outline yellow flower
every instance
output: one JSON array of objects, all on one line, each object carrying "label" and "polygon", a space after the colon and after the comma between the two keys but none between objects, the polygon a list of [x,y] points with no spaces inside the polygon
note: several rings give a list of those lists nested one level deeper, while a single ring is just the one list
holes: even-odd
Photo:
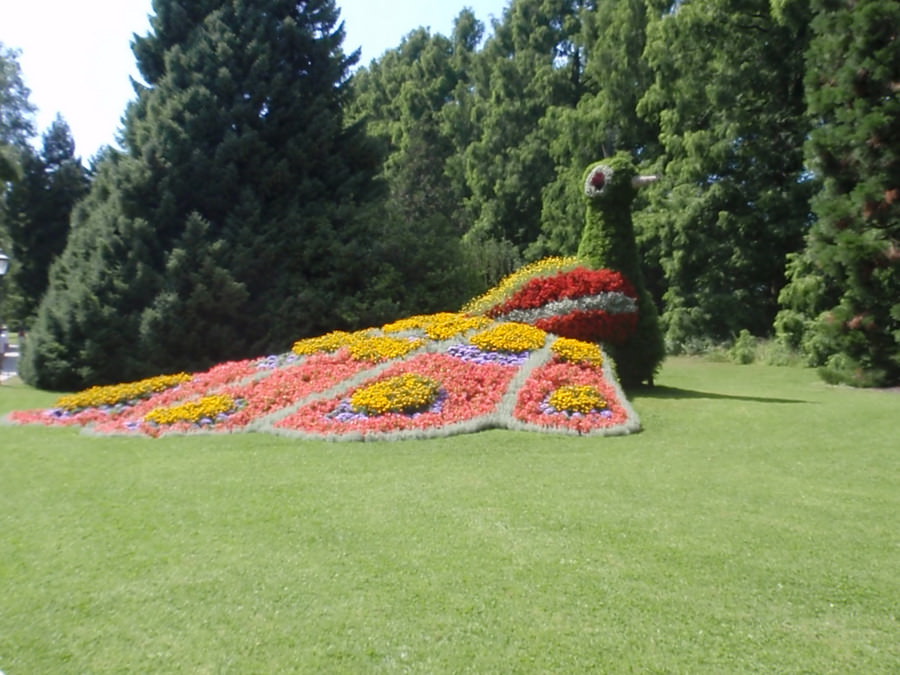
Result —
[{"label": "yellow flower", "polygon": [[515,272],[501,280],[498,284],[481,296],[470,301],[463,307],[461,311],[468,314],[483,314],[510,298],[517,291],[533,278],[547,276],[572,269],[583,263],[576,257],[549,257],[524,266]]},{"label": "yellow flower", "polygon": [[434,315],[434,319],[425,329],[427,336],[432,339],[437,340],[445,340],[467,331],[482,328],[490,324],[491,320],[486,317],[473,317],[458,313],[443,313]]},{"label": "yellow flower", "polygon": [[379,362],[402,357],[422,346],[425,342],[420,339],[411,339],[380,336],[368,337],[354,341],[349,346],[352,357],[358,361],[364,361]]},{"label": "yellow flower", "polygon": [[57,407],[70,411],[74,411],[92,407],[111,406],[148,397],[152,394],[157,393],[191,380],[192,376],[185,373],[157,376],[138,381],[105,386],[97,386],[72,394],[60,397],[56,403]]},{"label": "yellow flower", "polygon": [[231,396],[223,395],[209,395],[198,400],[186,402],[175,406],[157,408],[149,412],[145,417],[145,421],[161,425],[169,425],[179,422],[195,423],[204,419],[215,420],[218,415],[232,412],[237,406],[236,402]]},{"label": "yellow flower", "polygon": [[607,402],[595,387],[587,385],[570,385],[561,387],[552,393],[548,401],[549,405],[560,412],[581,413],[585,414],[595,411],[602,410],[607,407]]},{"label": "yellow flower", "polygon": [[358,390],[351,397],[351,405],[356,412],[368,415],[381,415],[389,412],[410,413],[426,409],[435,401],[439,392],[439,384],[433,379],[411,373],[385,379]]},{"label": "yellow flower", "polygon": [[542,330],[531,325],[511,322],[498,325],[476,334],[470,339],[471,343],[485,351],[494,351],[516,353],[542,348],[546,340],[546,333]]},{"label": "yellow flower", "polygon": [[295,354],[303,356],[323,352],[334,352],[354,341],[358,334],[341,331],[334,331],[321,336],[300,340],[294,343],[292,350]]},{"label": "yellow flower", "polygon": [[417,315],[405,318],[386,324],[381,328],[386,333],[392,333],[417,330],[421,330],[432,322],[435,315]]},{"label": "yellow flower", "polygon": [[386,325],[381,329],[387,333],[418,330],[424,332],[426,336],[434,340],[445,340],[462,333],[489,325],[492,321],[485,317],[475,317],[460,313],[443,312],[430,315],[419,315],[396,321]]},{"label": "yellow flower", "polygon": [[567,361],[574,363],[584,363],[596,366],[602,366],[603,362],[603,354],[601,348],[596,344],[579,340],[564,338],[559,338],[553,345],[552,349],[555,355]]}]

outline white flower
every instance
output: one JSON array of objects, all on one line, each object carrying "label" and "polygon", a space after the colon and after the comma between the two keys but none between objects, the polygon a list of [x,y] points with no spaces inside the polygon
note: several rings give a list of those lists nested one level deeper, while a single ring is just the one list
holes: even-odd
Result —
[{"label": "white flower", "polygon": [[597,165],[587,176],[584,187],[585,193],[588,197],[593,198],[601,196],[612,179],[614,173],[612,168],[606,165]]}]

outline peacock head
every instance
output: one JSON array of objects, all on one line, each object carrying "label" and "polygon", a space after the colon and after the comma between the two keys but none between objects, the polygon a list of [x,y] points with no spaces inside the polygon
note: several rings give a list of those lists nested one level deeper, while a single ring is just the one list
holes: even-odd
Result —
[{"label": "peacock head", "polygon": [[585,174],[584,183],[584,193],[590,202],[601,209],[614,204],[630,204],[634,197],[636,190],[657,180],[657,176],[649,175],[639,175],[629,156],[625,153],[619,153],[614,156],[595,163],[589,166]]}]

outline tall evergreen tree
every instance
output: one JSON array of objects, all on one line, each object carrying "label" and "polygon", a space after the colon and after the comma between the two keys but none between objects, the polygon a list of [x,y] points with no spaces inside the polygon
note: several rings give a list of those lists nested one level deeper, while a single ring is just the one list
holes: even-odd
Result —
[{"label": "tall evergreen tree", "polygon": [[[184,370],[205,368],[227,359],[235,344],[240,344],[243,338],[238,331],[241,317],[236,314],[247,302],[247,291],[243,285],[235,281],[223,263],[228,248],[224,241],[209,242],[209,224],[195,212],[188,216],[183,234],[167,256],[162,287],[151,306],[144,311],[141,318],[141,334],[147,360],[155,369]],[[182,317],[191,317],[189,323]]]},{"label": "tall evergreen tree", "polygon": [[[459,238],[469,225],[461,207],[466,195],[465,179],[448,167],[448,161],[463,143],[452,120],[458,107],[458,96],[468,90],[467,68],[483,29],[470,10],[464,10],[456,20],[452,37],[432,34],[422,27],[409,33],[398,46],[354,75],[354,115],[366,121],[369,132],[381,141],[387,157],[382,174],[388,188],[384,225],[376,244],[382,252],[377,257],[388,262],[375,281],[386,310],[399,314],[429,312],[459,307],[473,293],[468,266],[464,260]],[[390,289],[402,280],[409,282],[407,292],[400,294]]]},{"label": "tall evergreen tree", "polygon": [[[34,107],[29,100],[30,93],[23,80],[18,60],[19,52],[7,48],[0,42],[0,248],[8,253],[12,250],[12,239],[8,230],[7,200],[16,183],[22,180],[23,174],[22,160],[30,151],[29,141],[34,135]],[[6,317],[7,306],[14,305],[19,294],[1,279],[3,286],[0,296],[0,317]],[[14,274],[18,264],[14,259],[10,274]]]},{"label": "tall evergreen tree", "polygon": [[13,174],[17,173],[12,166],[15,162],[14,150],[24,147],[35,134],[34,121],[33,117],[36,109],[29,99],[30,92],[24,83],[18,59],[19,51],[7,48],[0,41],[0,147],[6,148],[4,170],[6,177],[1,179],[5,181],[11,180]]},{"label": "tall evergreen tree", "polygon": [[[75,223],[77,230],[51,276],[51,287],[41,307],[24,368],[29,381],[48,387],[69,387],[146,375],[155,371],[208,363],[207,346],[216,345],[217,358],[246,356],[270,349],[283,350],[295,338],[347,325],[356,317],[372,267],[372,225],[361,217],[369,212],[358,207],[376,196],[378,156],[360,126],[345,125],[349,71],[357,57],[342,52],[343,27],[333,0],[197,0],[154,0],[150,34],[134,39],[133,48],[142,79],[124,118],[125,155],[106,158]],[[161,349],[160,337],[179,324],[201,326],[209,340],[182,340]],[[185,275],[184,255],[197,257],[198,273]]]},{"label": "tall evergreen tree", "polygon": [[584,3],[580,0],[514,0],[504,12],[502,20],[494,23],[494,33],[486,42],[474,66],[475,99],[470,113],[479,133],[465,151],[466,177],[472,194],[468,206],[475,218],[469,237],[511,242],[520,253],[539,236],[541,225],[541,204],[543,188],[554,179],[555,169],[541,121],[553,107],[561,106],[574,107],[580,97],[581,53],[576,41],[581,27],[579,22]]},{"label": "tall evergreen tree", "polygon": [[808,202],[814,186],[805,173],[802,148],[807,129],[803,93],[804,53],[807,21],[781,22],[773,16],[768,0],[699,0],[674,4],[650,25],[645,53],[654,73],[654,82],[638,104],[639,114],[659,125],[662,154],[653,171],[662,175],[661,183],[647,191],[651,204],[639,217],[639,227],[655,241],[666,285],[663,321],[669,348],[678,350],[695,338],[726,340],[746,329],[759,336],[770,332],[784,278],[785,256],[802,247],[803,236],[809,224]]},{"label": "tall evergreen tree", "polygon": [[22,177],[10,190],[7,197],[7,218],[13,256],[17,263],[9,281],[15,288],[16,301],[9,308],[6,316],[18,322],[30,322],[47,287],[50,264],[64,249],[68,235],[70,215],[75,204],[86,194],[89,184],[88,173],[75,153],[75,145],[68,125],[58,116],[43,136],[43,145],[40,153],[28,148],[22,153]]},{"label": "tall evergreen tree", "polygon": [[529,257],[574,254],[578,247],[583,227],[583,199],[581,184],[584,167],[599,156],[611,156],[620,151],[628,151],[636,162],[644,162],[656,157],[658,129],[652,122],[637,116],[636,104],[652,82],[652,73],[643,55],[646,43],[647,27],[654,10],[649,0],[582,2],[577,17],[581,29],[573,39],[572,51],[574,56],[571,75],[579,97],[576,106],[564,105],[551,108],[541,122],[557,175],[543,189],[541,211],[541,235],[529,248]]},{"label": "tall evergreen tree", "polygon": [[40,388],[63,390],[79,389],[92,384],[117,382],[139,378],[150,374],[139,338],[140,315],[147,303],[159,290],[162,278],[154,268],[152,251],[158,246],[154,230],[146,220],[129,215],[128,208],[133,205],[132,186],[136,184],[139,162],[111,151],[99,166],[88,194],[74,209],[66,248],[51,266],[48,289],[41,303],[20,363],[20,375],[28,382]]},{"label": "tall evergreen tree", "polygon": [[824,183],[813,204],[816,220],[808,236],[806,249],[791,262],[791,282],[781,296],[785,308],[776,320],[781,337],[802,349],[827,380],[861,386],[900,385],[900,97],[900,6],[894,0],[815,0],[814,36],[807,53],[807,104],[814,126],[806,146],[810,165]]}]

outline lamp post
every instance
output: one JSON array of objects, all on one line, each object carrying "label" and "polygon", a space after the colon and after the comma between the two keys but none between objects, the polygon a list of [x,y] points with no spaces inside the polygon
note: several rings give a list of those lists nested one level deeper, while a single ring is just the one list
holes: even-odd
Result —
[{"label": "lamp post", "polygon": [[[0,349],[2,349],[2,354],[0,354],[0,370],[2,370],[2,365],[5,360],[5,356],[7,345],[7,335],[3,321],[1,316],[0,318],[0,333],[2,333],[2,339],[0,339]],[[9,268],[10,259],[2,249],[0,249],[0,286],[2,286],[3,277],[5,276]],[[2,294],[0,294],[0,303],[2,303]]]}]

